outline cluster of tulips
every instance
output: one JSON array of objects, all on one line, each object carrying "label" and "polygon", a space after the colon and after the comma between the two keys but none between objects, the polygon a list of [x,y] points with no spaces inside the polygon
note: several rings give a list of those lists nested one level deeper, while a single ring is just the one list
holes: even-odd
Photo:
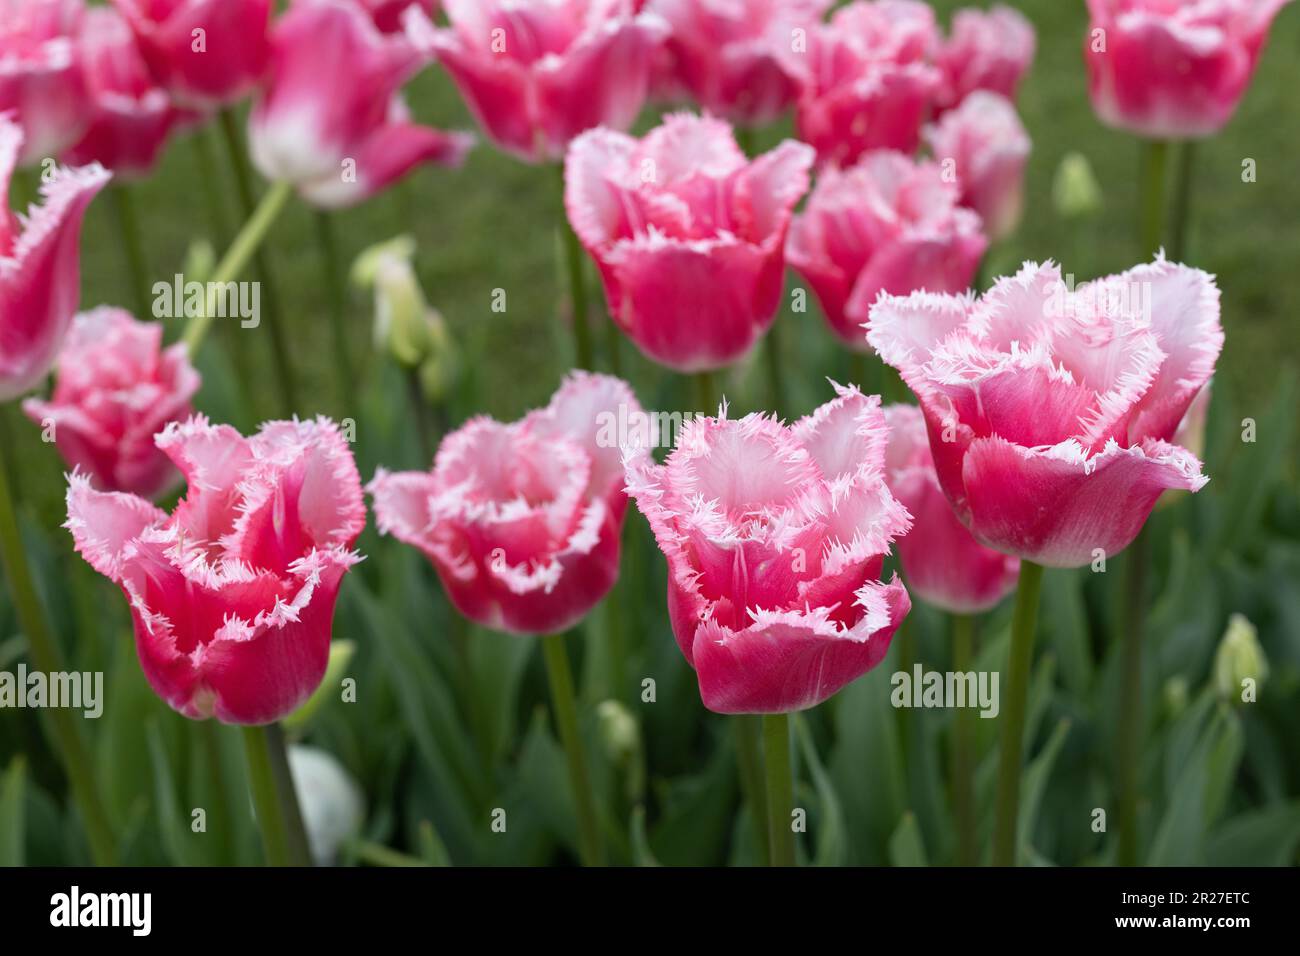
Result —
[{"label": "cluster of tulips", "polygon": [[[257,813],[272,861],[293,861],[297,815],[275,766],[284,759],[275,725],[311,697],[327,670],[335,603],[371,507],[378,529],[426,554],[456,611],[483,627],[542,638],[558,731],[567,751],[584,863],[604,859],[563,641],[616,584],[627,505],[634,500],[668,562],[667,616],[709,711],[763,717],[745,795],[768,814],[762,840],[774,864],[794,863],[789,714],[817,706],[883,660],[916,598],[966,620],[1017,592],[1000,747],[993,863],[1014,864],[1026,694],[1042,568],[1080,568],[1131,546],[1165,491],[1198,491],[1208,479],[1193,451],[1223,337],[1215,278],[1176,260],[1182,239],[1162,231],[1164,145],[1216,134],[1243,95],[1281,0],[1088,0],[1093,26],[1083,48],[1098,118],[1152,144],[1149,215],[1134,269],[1077,286],[1050,260],[987,283],[980,274],[988,248],[1016,229],[1030,144],[1013,102],[1036,48],[1033,27],[1010,7],[958,12],[945,36],[926,3],[900,0],[666,0],[297,0],[273,16],[271,0],[0,0],[0,186],[24,166],[40,171],[42,199],[24,216],[0,212],[0,400],[20,399],[55,373],[52,391],[21,404],[35,426],[48,430],[68,466],[67,525],[78,554],[119,587],[130,605],[140,663],[155,692],[185,717],[245,725]],[[214,317],[205,310],[168,346],[162,324],[105,305],[78,314],[80,221],[96,194],[149,174],[170,136],[202,137],[212,123],[270,184],[208,279],[238,279],[291,194],[321,212],[366,201],[421,165],[460,163],[474,137],[416,124],[400,88],[431,63],[446,69],[490,143],[527,164],[562,164],[574,367],[548,405],[508,425],[482,416],[443,436],[429,472],[378,471],[364,486],[344,431],[328,418],[279,419],[249,437],[194,410],[202,384],[192,362]],[[777,325],[789,264],[810,287],[860,381],[828,385],[825,405],[787,425],[777,376],[769,412],[732,416],[710,377],[762,348],[780,365]],[[609,441],[601,426],[612,416],[645,415],[631,384],[596,367],[583,273],[589,258],[598,268],[608,319],[651,362],[694,377],[716,414],[690,419],[661,463],[643,440]],[[0,529],[11,595],[39,667],[61,666],[18,539],[8,487],[0,482]],[[96,854],[108,860],[111,842],[75,726],[51,723]],[[875,354],[916,396],[887,405],[861,388]],[[797,138],[752,156],[753,133],[792,112]],[[637,137],[626,132],[649,102],[693,103]],[[1141,657],[1141,585],[1125,626]],[[183,479],[185,492],[169,514],[152,503]],[[230,118],[249,97],[246,149]],[[895,544],[903,577],[881,575]]]}]

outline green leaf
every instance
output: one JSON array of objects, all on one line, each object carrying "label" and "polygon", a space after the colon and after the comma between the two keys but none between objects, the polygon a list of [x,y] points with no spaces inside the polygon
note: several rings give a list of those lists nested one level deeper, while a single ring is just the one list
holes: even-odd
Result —
[{"label": "green leaf", "polygon": [[817,820],[817,845],[814,857],[814,864],[820,866],[841,866],[846,862],[848,835],[840,802],[831,779],[817,753],[813,739],[804,717],[796,713],[794,720],[796,735],[815,790],[819,805]]},{"label": "green leaf", "polygon": [[420,856],[430,866],[439,867],[446,867],[451,866],[451,861],[444,844],[436,829],[430,821],[422,820],[419,827]]},{"label": "green leaf", "polygon": [[889,840],[889,856],[892,866],[921,867],[929,865],[928,863],[921,832],[914,814],[910,810],[903,815]]},{"label": "green leaf", "polygon": [[325,703],[340,698],[339,690],[340,684],[356,649],[355,641],[345,639],[333,640],[330,645],[326,670],[321,682],[305,703],[283,719],[282,723],[287,730],[302,730],[310,724],[312,718]]},{"label": "green leaf", "polygon": [[20,753],[12,759],[8,768],[0,779],[0,867],[17,867],[25,865],[25,845],[26,760]]},{"label": "green leaf", "polygon": [[1296,857],[1300,846],[1300,801],[1293,801],[1287,804],[1246,812],[1227,821],[1216,829],[1208,842],[1206,855],[1208,864],[1217,867],[1240,866],[1293,866],[1300,862]]},{"label": "green leaf", "polygon": [[1067,719],[1061,719],[1043,749],[1022,774],[1021,783],[1019,818],[1017,824],[1017,858],[1026,866],[1032,845],[1032,837],[1043,795],[1053,767],[1068,734],[1071,722]]},{"label": "green leaf", "polygon": [[663,809],[659,821],[650,834],[650,843],[655,857],[668,866],[714,865],[722,860],[737,799],[738,781],[730,735],[720,739],[707,768],[702,774],[674,778],[663,787],[660,803]]},{"label": "green leaf", "polygon": [[1171,791],[1168,806],[1156,834],[1147,863],[1154,866],[1201,865],[1205,862],[1206,835],[1212,818],[1220,812],[1226,788],[1234,782],[1242,748],[1240,721],[1228,707],[1217,704],[1195,746],[1181,767]]},{"label": "green leaf", "polygon": [[182,812],[177,800],[174,781],[159,723],[155,720],[148,723],[146,730],[149,754],[152,763],[155,799],[155,817],[162,832],[163,844],[172,863],[176,865],[191,865],[189,830],[182,822]]}]

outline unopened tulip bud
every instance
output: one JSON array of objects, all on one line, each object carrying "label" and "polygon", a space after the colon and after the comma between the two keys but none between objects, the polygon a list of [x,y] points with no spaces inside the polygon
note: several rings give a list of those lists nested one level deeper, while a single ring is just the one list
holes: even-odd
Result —
[{"label": "unopened tulip bud", "polygon": [[1189,702],[1190,694],[1189,682],[1184,675],[1174,675],[1165,682],[1162,692],[1164,709],[1168,719],[1172,721],[1178,718],[1186,709]]},{"label": "unopened tulip bud", "polygon": [[640,746],[640,735],[636,720],[624,705],[615,700],[605,700],[598,705],[597,715],[600,740],[606,754],[613,764],[622,765],[636,754]]},{"label": "unopened tulip bud", "polygon": [[1234,613],[1231,617],[1216,654],[1214,668],[1215,686],[1221,697],[1234,703],[1253,703],[1257,698],[1258,690],[1267,678],[1269,669],[1267,660],[1260,644],[1255,626],[1242,614]]},{"label": "unopened tulip bud", "polygon": [[357,833],[364,819],[364,799],[359,785],[333,755],[316,747],[296,745],[288,749],[289,768],[299,800],[313,861],[320,867],[334,864],[342,845]]},{"label": "unopened tulip bud", "polygon": [[1053,204],[1060,216],[1067,219],[1082,218],[1089,216],[1100,210],[1102,203],[1101,188],[1086,157],[1079,152],[1069,152],[1062,160],[1055,174],[1052,191]]}]

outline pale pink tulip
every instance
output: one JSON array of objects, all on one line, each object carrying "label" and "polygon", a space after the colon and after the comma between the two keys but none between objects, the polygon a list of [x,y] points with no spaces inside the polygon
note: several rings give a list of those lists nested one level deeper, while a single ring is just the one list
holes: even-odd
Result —
[{"label": "pale pink tulip", "polygon": [[351,206],[378,192],[421,163],[460,164],[473,141],[466,133],[448,133],[411,123],[397,94],[402,85],[420,69],[423,60],[405,36],[385,36],[352,0],[311,0],[294,5],[274,26],[267,80],[256,100],[249,124],[249,144],[254,164],[267,179],[291,182],[304,199],[321,208]]},{"label": "pale pink tulip", "polygon": [[[368,487],[380,531],[420,549],[432,562],[455,608],[482,626],[517,634],[561,633],[581,620],[608,592],[617,579],[621,532],[627,504],[616,421],[635,420],[643,414],[631,389],[621,379],[576,371],[565,381],[548,406],[508,425],[479,416],[443,440],[431,472],[389,473],[381,468]],[[649,455],[646,447],[633,451],[634,458]]]},{"label": "pale pink tulip", "polygon": [[78,41],[91,111],[90,124],[81,138],[65,155],[66,161],[76,164],[99,162],[120,177],[138,177],[149,173],[155,165],[169,134],[181,116],[164,90],[155,84],[139,51],[133,34],[123,18],[111,8],[96,7],[88,9]]},{"label": "pale pink tulip", "polygon": [[721,368],[741,358],[767,329],[777,313],[784,282],[784,245],[793,207],[808,188],[814,152],[806,145],[789,141],[753,160],[746,160],[725,121],[676,113],[640,140],[602,128],[583,135],[571,146],[565,169],[565,202],[571,226],[600,267],[610,315],[648,358],[682,372]]},{"label": "pale pink tulip", "polygon": [[68,522],[78,552],[96,569],[121,587],[133,610],[137,651],[145,676],[157,694],[175,710],[195,720],[214,716],[224,723],[254,725],[277,721],[299,707],[321,683],[328,658],[334,608],[342,576],[361,557],[351,548],[366,520],[359,478],[350,448],[336,426],[328,420],[270,422],[248,440],[232,428],[198,417],[168,426],[155,440],[188,480],[188,491],[170,516],[139,496],[94,490],[86,475],[72,474],[67,496]]},{"label": "pale pink tulip", "polygon": [[967,95],[976,90],[989,90],[1014,101],[1019,83],[1034,59],[1036,40],[1033,26],[1020,12],[1008,6],[996,5],[987,11],[973,8],[959,9],[954,15],[950,37],[941,44],[936,61],[943,75],[943,84],[938,103],[939,109],[949,109],[958,105]]},{"label": "pale pink tulip", "polygon": [[990,241],[998,241],[1013,232],[1020,220],[1023,203],[1024,173],[1031,147],[1031,142],[1012,103],[1000,94],[978,90],[966,97],[958,107],[945,113],[934,125],[927,127],[925,137],[936,160],[954,173],[961,188],[961,203],[979,213]]},{"label": "pale pink tulip", "polygon": [[913,521],[910,531],[896,542],[899,557],[910,593],[943,610],[955,614],[973,614],[991,609],[1017,586],[1019,559],[980,545],[958,519],[941,488],[935,470],[923,413],[915,406],[898,404],[885,408],[885,415],[889,430],[886,479],[893,494],[910,511]]},{"label": "pale pink tulip", "polygon": [[724,406],[717,418],[696,417],[687,424],[664,466],[641,457],[627,464],[628,489],[651,526],[668,563],[668,612],[679,647],[697,673],[703,705],[719,713],[782,713],[814,707],[880,662],[911,604],[896,576],[888,585],[880,580],[884,554],[909,525],[908,512],[889,492],[884,477],[887,429],[877,396],[863,396],[856,388],[836,386],[838,397],[790,427],[762,414],[730,419]]},{"label": "pale pink tulip", "polygon": [[1089,75],[1089,90],[1094,109],[1105,124],[1158,140],[1200,138],[1216,134],[1232,117],[1254,73],[1273,19],[1287,0],[1088,0],[1091,22],[1084,46]]},{"label": "pale pink tulip", "polygon": [[20,166],[32,165],[59,155],[80,137],[91,116],[76,38],[85,13],[83,0],[0,0],[0,115],[9,113],[23,130],[23,148],[17,160]]},{"label": "pale pink tulip", "polygon": [[803,71],[802,88],[796,115],[799,137],[815,147],[821,164],[852,165],[866,151],[892,148],[909,153],[917,148],[922,127],[943,80],[939,71],[930,62],[939,38],[932,9],[918,0],[859,0],[837,10],[829,22],[809,33],[806,52],[793,54],[790,61]]},{"label": "pale pink tulip", "polygon": [[80,233],[84,212],[91,201],[111,176],[99,165],[53,169],[51,181],[42,185],[43,204],[31,208],[22,220],[9,210],[8,193],[24,132],[5,115],[0,114],[0,211],[0,401],[6,401],[29,391],[47,373],[57,354],[77,308],[80,292]]},{"label": "pale pink tulip", "polygon": [[54,393],[49,401],[32,398],[23,403],[24,412],[34,422],[53,431],[57,449],[71,468],[87,473],[97,488],[153,497],[173,484],[179,475],[168,456],[154,443],[154,436],[172,422],[184,420],[192,414],[191,400],[200,385],[200,377],[188,360],[184,343],[162,349],[162,326],[155,322],[139,322],[122,309],[102,307],[77,316],[58,360]]},{"label": "pale pink tulip", "polygon": [[827,169],[820,175],[804,211],[793,220],[786,251],[789,262],[810,283],[833,330],[851,349],[868,350],[862,329],[870,307],[881,291],[898,294],[921,290],[937,292],[965,292],[973,278],[987,245],[977,214],[957,206],[958,190],[935,162],[918,162],[898,152],[880,151],[865,154],[851,170]]},{"label": "pale pink tulip", "polygon": [[1207,480],[1195,455],[1169,442],[1195,396],[1209,380],[1223,343],[1217,286],[1208,274],[1161,259],[1069,290],[1057,265],[1028,263],[1016,276],[1001,279],[982,298],[916,293],[907,297],[883,297],[871,310],[868,339],[885,361],[897,368],[922,404],[940,484],[963,522],[981,544],[1051,567],[1077,567],[1124,549],[1137,534],[1163,490],[1199,490]]},{"label": "pale pink tulip", "polygon": [[405,14],[408,35],[448,70],[473,114],[496,146],[530,163],[562,159],[568,143],[585,130],[601,126],[625,130],[636,118],[646,98],[653,59],[667,28],[657,16],[637,13],[632,0],[443,0],[450,27],[438,30],[418,9]]}]

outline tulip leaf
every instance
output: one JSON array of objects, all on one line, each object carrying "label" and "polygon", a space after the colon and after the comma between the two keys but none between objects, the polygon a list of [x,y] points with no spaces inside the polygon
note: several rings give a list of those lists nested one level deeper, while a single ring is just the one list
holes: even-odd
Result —
[{"label": "tulip leaf", "polygon": [[904,813],[889,840],[889,857],[891,865],[903,867],[922,867],[928,865],[923,839],[915,814],[909,811]]},{"label": "tulip leaf", "polygon": [[1044,792],[1051,775],[1053,767],[1068,734],[1071,722],[1067,719],[1062,719],[1057,724],[1042,750],[1031,762],[1022,775],[1020,785],[1020,805],[1017,829],[1017,858],[1026,866],[1031,850],[1032,838]]},{"label": "tulip leaf", "polygon": [[160,725],[157,720],[151,720],[146,728],[146,735],[153,772],[155,803],[155,817],[161,829],[164,847],[172,863],[176,865],[192,865],[188,828],[182,823],[180,807],[176,797],[174,779]]},{"label": "tulip leaf", "polygon": [[734,751],[729,735],[721,738],[705,771],[700,774],[673,778],[662,787],[660,816],[650,835],[650,843],[654,856],[668,866],[713,865],[722,859],[738,797]]},{"label": "tulip leaf", "polygon": [[6,771],[0,777],[0,867],[16,867],[24,865],[26,828],[25,823],[26,785],[26,759],[20,754],[12,759]]},{"label": "tulip leaf", "polygon": [[797,713],[794,717],[795,732],[803,758],[812,781],[819,806],[817,821],[817,840],[814,863],[819,866],[841,866],[846,862],[848,836],[841,805],[832,781],[816,751],[815,743],[805,718]]},{"label": "tulip leaf", "polygon": [[431,866],[438,867],[446,867],[451,866],[451,861],[444,844],[436,829],[428,819],[420,821],[418,831],[419,835],[420,855],[424,862]]},{"label": "tulip leaf", "polygon": [[1205,722],[1196,744],[1181,766],[1176,781],[1169,791],[1170,799],[1163,818],[1157,830],[1148,858],[1148,864],[1153,866],[1202,865],[1205,861],[1205,840],[1212,816],[1218,816],[1225,798],[1225,789],[1234,783],[1243,745],[1240,721],[1226,706],[1216,702],[1214,711]]},{"label": "tulip leaf", "polygon": [[1208,865],[1217,867],[1240,866],[1294,866],[1300,863],[1300,801],[1292,801],[1284,804],[1246,812],[1227,821],[1215,830],[1208,841],[1206,855]]},{"label": "tulip leaf", "polygon": [[356,649],[356,642],[346,639],[331,640],[326,670],[320,684],[304,703],[282,720],[283,726],[289,731],[301,730],[309,725],[313,717],[326,702],[338,699],[340,682]]}]

